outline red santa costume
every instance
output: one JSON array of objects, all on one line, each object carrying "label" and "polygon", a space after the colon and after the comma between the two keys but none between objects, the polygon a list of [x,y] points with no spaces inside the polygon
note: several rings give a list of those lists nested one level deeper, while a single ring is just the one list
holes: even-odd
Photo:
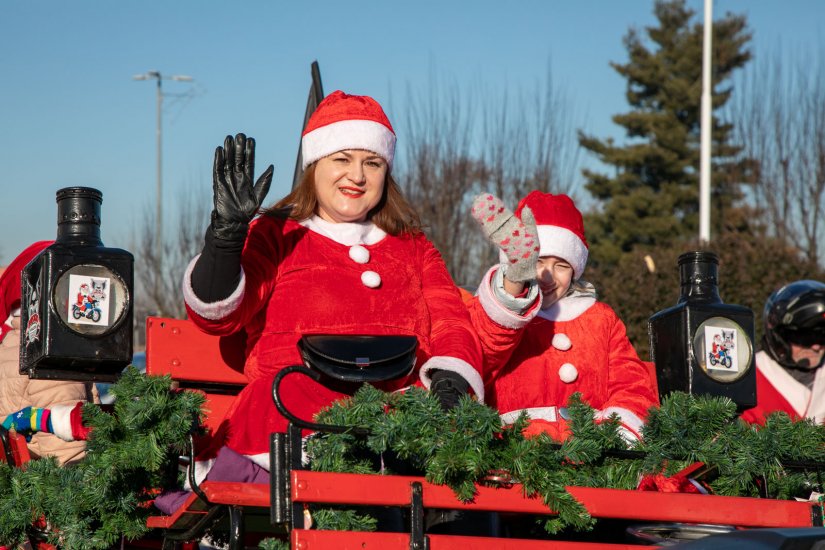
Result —
[{"label": "red santa costume", "polygon": [[[226,446],[268,469],[269,433],[286,431],[287,422],[273,405],[271,391],[274,375],[287,366],[302,363],[296,344],[302,335],[323,333],[384,335],[389,334],[415,335],[418,340],[418,359],[413,373],[405,379],[384,383],[380,387],[391,392],[414,384],[429,387],[431,370],[447,370],[460,374],[482,401],[485,390],[479,370],[481,359],[480,347],[465,307],[438,251],[423,234],[392,236],[370,221],[355,223],[333,223],[316,216],[298,222],[275,214],[265,214],[251,224],[241,258],[241,278],[236,290],[224,300],[204,304],[191,289],[191,274],[197,257],[190,265],[184,278],[184,296],[189,316],[202,330],[214,334],[228,334],[244,329],[247,334],[247,358],[244,371],[251,382],[239,396],[230,415]],[[309,122],[302,141],[304,166],[335,152],[348,149],[361,149],[376,152],[392,164],[395,136],[381,108],[371,99],[355,112],[347,104],[334,102],[337,91],[320,104]],[[321,408],[344,396],[300,375],[286,377],[280,387],[283,403],[297,416],[309,419]]]},{"label": "red santa costume", "polygon": [[592,287],[579,281],[588,255],[581,214],[567,196],[533,192],[521,202],[516,214],[528,205],[535,216],[541,256],[555,256],[570,262],[574,273],[573,290],[548,308],[542,309],[540,292],[526,308],[513,306],[512,297],[508,300],[500,283],[502,266],[495,266],[486,274],[470,307],[471,318],[480,338],[484,355],[484,379],[487,390],[487,402],[501,412],[503,421],[511,424],[524,410],[531,420],[527,433],[546,432],[560,441],[568,436],[564,408],[573,393],[580,392],[583,400],[597,410],[597,418],[606,418],[615,413],[620,418],[623,436],[637,440],[648,408],[657,403],[655,384],[627,338],[625,326],[610,307],[596,300]]},{"label": "red santa costume", "polygon": [[817,368],[811,388],[796,379],[764,350],[756,354],[755,359],[757,370],[757,405],[741,414],[741,418],[751,423],[764,424],[765,416],[773,412],[779,411],[787,413],[790,417],[796,420],[806,418],[811,419],[819,423],[825,422],[825,401],[812,399],[812,395],[825,395],[825,369]]}]

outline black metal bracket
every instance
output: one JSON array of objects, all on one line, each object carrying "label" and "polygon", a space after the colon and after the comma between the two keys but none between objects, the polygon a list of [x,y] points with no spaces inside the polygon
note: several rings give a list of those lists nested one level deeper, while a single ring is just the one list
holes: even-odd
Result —
[{"label": "black metal bracket", "polygon": [[287,459],[288,452],[286,434],[282,433],[272,433],[270,437],[270,521],[272,525],[282,525],[289,522],[289,463]]},{"label": "black metal bracket", "polygon": [[[287,430],[287,440],[286,465],[288,469],[286,473],[286,483],[287,499],[291,493],[291,485],[290,470],[303,470],[303,444],[302,431],[300,427],[290,423]],[[288,508],[289,513],[288,522],[289,529],[296,528],[296,522],[303,521],[303,504],[293,502]]]},{"label": "black metal bracket", "polygon": [[819,504],[816,504],[811,506],[812,524],[813,527],[822,527],[825,522],[825,518],[823,515],[823,506]]},{"label": "black metal bracket", "polygon": [[195,473],[195,448],[193,435],[189,434],[189,459],[190,461],[188,469],[188,481],[194,493],[202,500],[206,503],[210,504],[208,497],[203,492],[200,488],[196,480]]},{"label": "black metal bracket", "polygon": [[423,485],[419,482],[411,482],[411,509],[410,520],[411,524],[410,537],[410,550],[429,550],[429,539],[424,533],[424,517],[423,494]]},{"label": "black metal bracket", "polygon": [[233,505],[229,506],[230,533],[229,550],[244,550],[244,537],[245,533],[244,524],[244,514],[242,506]]}]

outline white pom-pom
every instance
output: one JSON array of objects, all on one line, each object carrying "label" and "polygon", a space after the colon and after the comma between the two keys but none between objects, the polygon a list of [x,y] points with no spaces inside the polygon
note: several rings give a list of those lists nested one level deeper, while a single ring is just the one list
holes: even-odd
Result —
[{"label": "white pom-pom", "polygon": [[556,349],[562,351],[566,351],[570,349],[572,344],[569,338],[566,334],[562,333],[558,333],[553,336],[552,342],[552,346]]},{"label": "white pom-pom", "polygon": [[559,378],[565,383],[571,383],[575,381],[578,376],[578,372],[575,366],[570,363],[565,363],[560,367],[559,372]]},{"label": "white pom-pom", "polygon": [[365,264],[369,261],[370,257],[369,251],[364,247],[360,245],[355,245],[349,248],[349,255],[352,260],[359,264]]},{"label": "white pom-pom", "polygon": [[381,283],[381,279],[379,274],[373,271],[364,271],[361,276],[362,283],[369,288],[375,288],[379,287]]}]

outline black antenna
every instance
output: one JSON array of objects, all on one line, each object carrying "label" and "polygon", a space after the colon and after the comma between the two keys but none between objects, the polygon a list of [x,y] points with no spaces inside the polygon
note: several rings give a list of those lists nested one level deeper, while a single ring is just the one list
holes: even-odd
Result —
[{"label": "black antenna", "polygon": [[[319,66],[317,61],[313,61],[311,65],[311,75],[312,79],[311,86],[309,91],[302,131],[306,128],[308,121],[310,117],[324,97],[324,95]],[[299,144],[294,174],[292,188],[295,189],[303,176],[302,159],[302,151],[301,142],[299,138]]]}]

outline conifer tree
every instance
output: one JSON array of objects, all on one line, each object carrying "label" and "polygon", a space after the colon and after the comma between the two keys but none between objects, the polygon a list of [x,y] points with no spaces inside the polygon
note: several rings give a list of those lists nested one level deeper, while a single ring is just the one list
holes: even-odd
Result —
[{"label": "conifer tree", "polygon": [[[694,237],[698,231],[700,118],[701,110],[703,24],[692,21],[695,15],[682,0],[656,1],[654,12],[659,25],[646,28],[647,40],[636,30],[630,30],[623,41],[630,57],[626,64],[611,63],[612,67],[628,81],[626,95],[631,111],[613,116],[613,121],[624,128],[628,139],[626,144],[618,145],[610,138],[604,140],[579,132],[579,144],[596,155],[601,162],[615,168],[611,176],[585,169],[586,188],[603,206],[586,220],[592,260],[598,264],[615,265],[622,254],[643,246],[670,246],[684,239]],[[712,159],[713,213],[712,226],[715,230],[736,217],[731,209],[739,197],[736,175],[748,164],[736,158],[741,148],[730,141],[731,126],[713,118]],[[729,100],[733,88],[725,83],[736,69],[741,67],[751,58],[747,47],[750,37],[744,16],[727,15],[713,23],[713,110],[717,110]]]}]

